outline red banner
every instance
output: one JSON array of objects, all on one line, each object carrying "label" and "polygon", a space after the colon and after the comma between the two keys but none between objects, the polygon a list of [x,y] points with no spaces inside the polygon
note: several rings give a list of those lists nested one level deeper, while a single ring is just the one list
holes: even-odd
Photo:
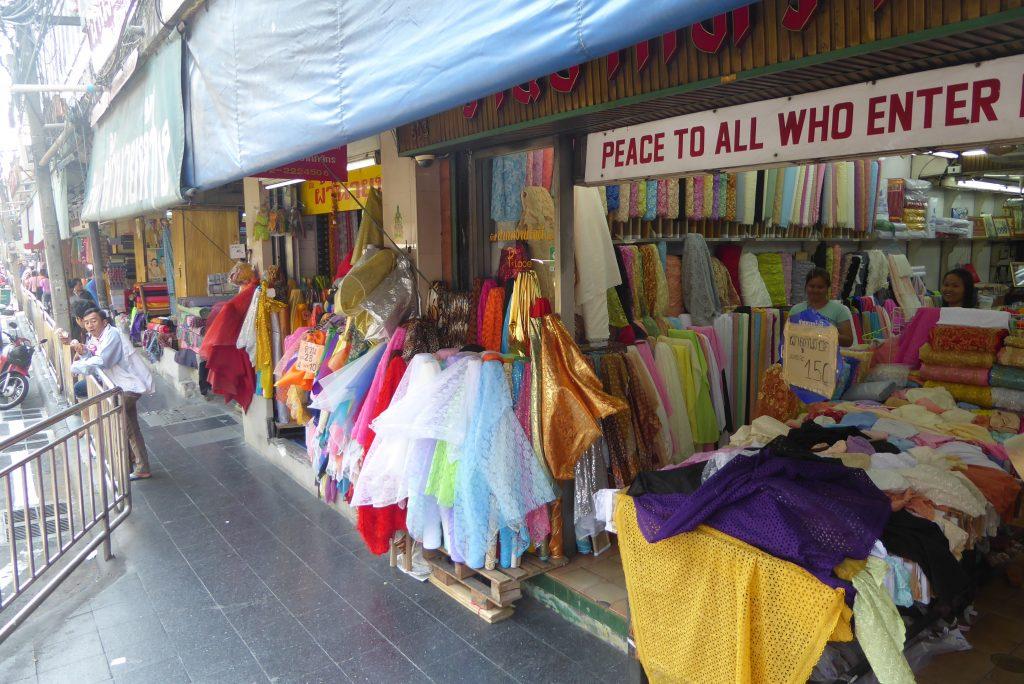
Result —
[{"label": "red banner", "polygon": [[347,146],[342,146],[274,168],[256,175],[264,178],[297,179],[323,181],[348,181],[347,164]]}]

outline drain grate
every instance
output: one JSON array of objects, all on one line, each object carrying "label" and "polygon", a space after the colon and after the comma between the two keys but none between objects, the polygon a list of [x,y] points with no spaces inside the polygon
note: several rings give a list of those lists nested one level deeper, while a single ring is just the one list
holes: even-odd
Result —
[{"label": "drain grate", "polygon": [[995,654],[990,657],[992,663],[999,669],[1015,673],[1024,673],[1024,659],[1006,654]]}]

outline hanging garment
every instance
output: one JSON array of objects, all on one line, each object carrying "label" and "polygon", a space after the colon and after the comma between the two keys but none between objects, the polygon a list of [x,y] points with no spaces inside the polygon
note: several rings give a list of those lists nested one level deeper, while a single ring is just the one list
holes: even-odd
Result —
[{"label": "hanging garment", "polygon": [[[783,684],[802,684],[807,681],[828,640],[851,641],[850,612],[843,601],[843,592],[825,586],[802,569],[705,525],[651,545],[641,536],[632,498],[618,495],[614,518],[618,533],[638,658],[652,682],[777,682]],[[705,593],[698,591],[677,592],[667,610],[664,586],[714,587],[715,600],[709,604]]]},{"label": "hanging garment", "polygon": [[499,531],[502,531],[502,554],[518,559],[531,543],[526,520],[528,513],[557,498],[558,492],[551,477],[536,459],[531,445],[513,411],[508,386],[500,360],[486,360],[481,367],[479,389],[456,475],[454,507],[455,538],[467,565],[476,568],[484,567],[489,552],[497,542]]},{"label": "hanging garment", "polygon": [[382,195],[378,188],[370,188],[365,203],[356,240],[350,259],[350,263],[354,268],[362,258],[367,247],[374,246],[382,248],[385,244],[381,229],[383,221]]},{"label": "hanging garment", "polygon": [[238,294],[221,307],[217,313],[210,318],[199,354],[206,362],[207,380],[213,392],[224,397],[226,402],[236,401],[246,412],[255,390],[255,381],[253,368],[247,353],[236,346],[244,318],[254,298],[257,283],[254,281],[242,286]]},{"label": "hanging garment", "polygon": [[591,343],[609,339],[609,327],[607,301],[607,291],[622,283],[615,257],[607,220],[596,201],[599,189],[576,186],[574,190],[574,245],[577,277],[576,290],[576,300],[584,321],[586,339]]},{"label": "hanging garment", "polygon": [[668,343],[659,340],[655,347],[655,359],[659,373],[664,380],[669,404],[671,408],[671,418],[669,422],[669,429],[672,437],[673,449],[672,463],[680,463],[694,453],[694,440],[685,397],[683,391],[675,353]]},{"label": "hanging garment", "polygon": [[686,310],[693,318],[694,323],[698,325],[711,325],[715,317],[721,314],[722,306],[714,286],[710,252],[703,236],[691,233],[685,236],[683,246],[683,294]]},{"label": "hanging garment", "polygon": [[543,451],[555,479],[571,479],[577,459],[600,435],[600,429],[597,421],[609,415],[626,409],[626,405],[621,401],[605,394],[592,368],[572,341],[561,321],[554,314],[531,320],[531,325],[538,325],[541,343],[539,372],[534,369],[540,380]]}]

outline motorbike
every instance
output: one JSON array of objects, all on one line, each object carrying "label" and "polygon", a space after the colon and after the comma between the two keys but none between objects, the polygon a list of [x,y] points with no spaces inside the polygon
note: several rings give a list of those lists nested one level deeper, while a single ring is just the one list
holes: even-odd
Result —
[{"label": "motorbike", "polygon": [[[0,410],[7,410],[18,406],[28,396],[29,388],[29,373],[35,349],[31,341],[15,334],[17,330],[17,322],[11,321],[7,325],[14,333],[0,330],[0,341],[5,342],[0,353]],[[44,344],[47,340],[40,340],[38,346]]]}]

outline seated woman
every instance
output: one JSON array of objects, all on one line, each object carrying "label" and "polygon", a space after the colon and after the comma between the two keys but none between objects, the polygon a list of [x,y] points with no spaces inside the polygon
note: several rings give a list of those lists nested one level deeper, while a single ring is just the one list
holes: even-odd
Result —
[{"label": "seated woman", "polygon": [[808,274],[806,279],[805,290],[807,301],[793,306],[789,312],[791,316],[802,312],[810,308],[833,323],[838,328],[838,339],[840,346],[851,346],[854,342],[854,335],[852,323],[852,316],[848,308],[840,302],[829,298],[831,283],[831,278],[828,272],[822,268],[814,268]]},{"label": "seated woman", "polygon": [[975,308],[977,305],[974,279],[970,272],[962,268],[957,268],[947,272],[943,278],[941,289],[943,307],[952,307]]}]

